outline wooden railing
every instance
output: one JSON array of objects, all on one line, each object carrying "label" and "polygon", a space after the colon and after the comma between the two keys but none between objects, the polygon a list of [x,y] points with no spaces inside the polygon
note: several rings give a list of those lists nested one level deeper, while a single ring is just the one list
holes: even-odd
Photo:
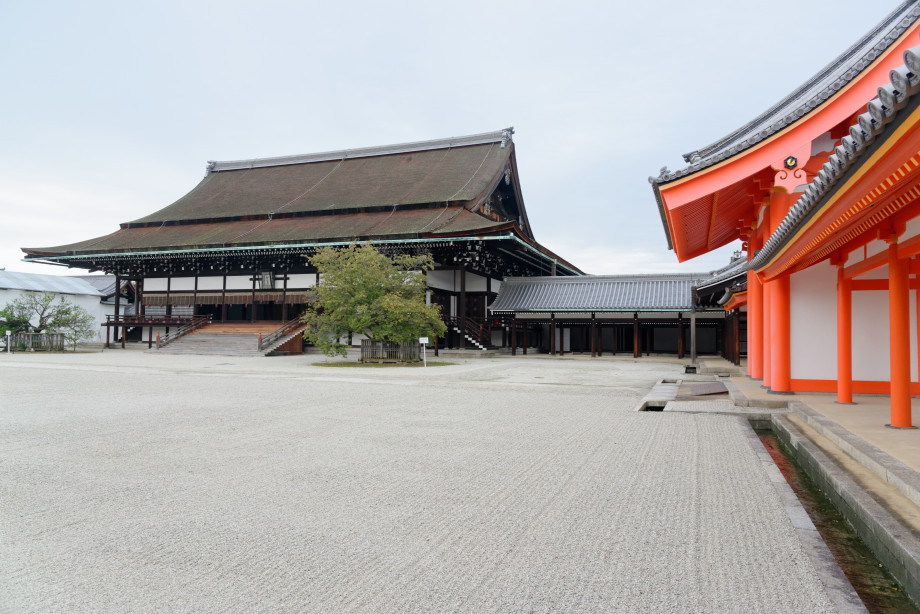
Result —
[{"label": "wooden railing", "polygon": [[6,338],[12,351],[64,351],[65,335],[62,333],[14,333]]},{"label": "wooden railing", "polygon": [[299,328],[304,326],[303,322],[298,317],[283,323],[282,326],[265,336],[259,335],[259,343],[258,348],[260,352],[268,349],[280,339],[290,334]]},{"label": "wooden railing", "polygon": [[105,325],[114,326],[182,326],[194,320],[201,320],[210,321],[210,315],[192,316],[166,315],[108,315],[107,320]]},{"label": "wooden railing", "polygon": [[416,361],[420,360],[420,343],[404,343],[400,344],[368,339],[361,340],[361,361],[396,361],[401,362]]},{"label": "wooden railing", "polygon": [[[160,348],[177,339],[192,332],[205,325],[211,322],[211,315],[201,315],[199,316],[190,316],[180,317],[180,321],[175,327],[173,331],[161,337],[157,336],[157,347]],[[174,316],[162,316],[171,318]]]},{"label": "wooden railing", "polygon": [[448,325],[459,329],[461,333],[469,336],[483,346],[491,346],[491,320],[484,318],[478,318],[451,316],[448,320]]}]

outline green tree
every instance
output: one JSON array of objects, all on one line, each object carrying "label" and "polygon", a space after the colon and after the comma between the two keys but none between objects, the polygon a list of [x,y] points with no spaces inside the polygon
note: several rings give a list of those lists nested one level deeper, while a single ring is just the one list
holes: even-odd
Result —
[{"label": "green tree", "polygon": [[71,343],[74,350],[79,342],[94,339],[97,334],[98,324],[92,314],[80,306],[68,302],[62,298],[62,303],[58,307],[50,326],[53,331],[63,333],[67,341]]},{"label": "green tree", "polygon": [[439,305],[426,305],[425,298],[427,288],[425,272],[433,268],[433,259],[428,255],[422,256],[400,255],[389,258],[370,245],[353,243],[345,248],[324,247],[308,260],[319,270],[320,280],[315,289],[315,299],[311,309],[302,318],[306,326],[303,336],[328,355],[346,355],[346,346],[340,340],[358,332],[372,339],[397,343],[414,342],[421,336],[442,336],[446,331],[446,325],[441,321]]},{"label": "green tree", "polygon": [[0,311],[0,321],[4,322],[0,330],[1,335],[7,327],[11,332],[59,332],[64,334],[66,339],[73,344],[74,350],[77,343],[95,337],[97,323],[91,314],[83,308],[69,301],[65,297],[46,292],[28,292],[7,303]]}]

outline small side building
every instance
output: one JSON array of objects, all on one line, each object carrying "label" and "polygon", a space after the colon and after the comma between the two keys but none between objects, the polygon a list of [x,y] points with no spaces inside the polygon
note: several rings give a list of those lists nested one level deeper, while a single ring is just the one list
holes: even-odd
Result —
[{"label": "small side building", "polygon": [[29,293],[48,293],[65,297],[68,301],[81,307],[91,314],[100,325],[96,340],[100,342],[104,340],[102,324],[113,311],[112,307],[103,304],[103,294],[92,285],[83,279],[64,276],[24,273],[8,271],[0,271],[0,308],[23,295]]}]

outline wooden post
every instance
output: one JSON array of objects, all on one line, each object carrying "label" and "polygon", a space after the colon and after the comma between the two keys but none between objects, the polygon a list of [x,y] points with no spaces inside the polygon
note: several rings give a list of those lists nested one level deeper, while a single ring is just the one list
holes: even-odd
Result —
[{"label": "wooden post", "polygon": [[[285,272],[283,280],[282,303],[282,321],[286,322],[289,318],[289,307],[287,302],[286,297],[288,282],[288,274],[289,273]],[[435,354],[437,357],[437,349]]]},{"label": "wooden post", "polygon": [[684,321],[681,313],[679,311],[678,316],[678,358],[683,359],[685,354],[684,339]]},{"label": "wooden post", "polygon": [[153,327],[154,326],[150,325],[148,331],[148,349],[152,349],[152,337]]},{"label": "wooden post", "polygon": [[438,358],[439,353],[438,346],[438,339],[436,336],[434,339],[434,356]]},{"label": "wooden post", "polygon": [[192,315],[195,316],[199,315],[199,307],[197,299],[198,285],[198,276],[197,273],[194,277],[193,296],[193,310]]},{"label": "wooden post", "polygon": [[107,325],[106,326],[106,337],[105,348],[110,348],[110,336],[111,326]]},{"label": "wooden post", "polygon": [[693,309],[691,312],[691,363],[696,365],[697,357],[696,329],[696,313]]},{"label": "wooden post", "polygon": [[460,290],[458,310],[458,314],[460,333],[460,349],[465,349],[465,335],[466,313],[466,273],[465,268],[461,267],[460,270]]},{"label": "wooden post", "polygon": [[634,313],[633,330],[633,350],[634,358],[637,358],[641,356],[640,350],[639,329],[639,325],[638,314],[637,312]]},{"label": "wooden post", "polygon": [[550,335],[550,354],[555,357],[556,354],[556,331],[555,314],[551,312]]},{"label": "wooden post", "polygon": [[136,286],[135,307],[135,315],[145,315],[146,311],[146,306],[143,301],[144,287],[144,282],[143,278],[138,281]]},{"label": "wooden post", "polygon": [[227,308],[226,297],[227,275],[224,273],[222,283],[221,306],[221,322],[226,322],[227,318]]},{"label": "wooden post", "polygon": [[[114,311],[115,321],[117,322],[119,318],[120,312],[120,291],[121,279],[119,275],[115,275],[115,293],[114,300],[115,298]],[[107,329],[107,336],[106,347],[109,347],[108,334],[109,336],[108,326]],[[118,341],[117,332],[117,327],[115,332],[116,332],[115,340]]]},{"label": "wooden post", "polygon": [[598,357],[603,357],[603,325],[598,323],[597,331]]},{"label": "wooden post", "polygon": [[740,310],[735,310],[733,318],[732,338],[734,359],[732,364],[739,365],[741,361],[740,348]]},{"label": "wooden post", "polygon": [[590,334],[590,341],[592,359],[597,356],[596,347],[596,326],[595,315],[593,312],[591,317]]},{"label": "wooden post", "polygon": [[851,282],[844,277],[844,262],[839,262],[837,273],[837,403],[852,404],[852,305]]},{"label": "wooden post", "polygon": [[511,331],[511,352],[512,356],[516,355],[516,314],[512,314]]},{"label": "wooden post", "polygon": [[898,243],[895,235],[889,241],[888,256],[889,284],[890,369],[891,377],[891,419],[890,426],[900,428],[912,428],[910,383],[910,342],[908,332],[910,328],[909,299],[909,269],[907,260],[898,257]]},{"label": "wooden post", "polygon": [[[757,379],[763,378],[763,349],[764,345],[763,296],[763,287],[758,277],[754,271],[750,270],[747,273],[748,303],[747,342],[748,376]],[[753,257],[754,249],[749,246],[748,257],[749,262]],[[756,239],[752,236],[751,243]]]},{"label": "wooden post", "polygon": [[525,324],[522,329],[523,339],[522,347],[523,349],[523,355],[527,355],[527,348],[529,340],[528,336],[529,330],[528,326]]},{"label": "wooden post", "polygon": [[126,323],[125,325],[122,326],[121,335],[121,345],[122,349],[125,349],[125,339],[127,327]]},{"label": "wooden post", "polygon": [[[172,314],[171,295],[171,276],[167,275],[167,279],[166,302],[165,308],[166,322],[168,322],[170,318],[168,317]],[[166,334],[170,333],[168,324],[165,329]]]},{"label": "wooden post", "polygon": [[763,285],[763,312],[762,316],[763,322],[762,366],[763,386],[768,389],[771,384],[772,360],[772,307],[771,300],[773,288],[773,282],[765,282]]},{"label": "wooden post", "polygon": [[251,303],[251,315],[250,322],[255,324],[256,320],[256,301],[255,297],[256,293],[256,280],[258,273],[254,270],[252,278]]}]

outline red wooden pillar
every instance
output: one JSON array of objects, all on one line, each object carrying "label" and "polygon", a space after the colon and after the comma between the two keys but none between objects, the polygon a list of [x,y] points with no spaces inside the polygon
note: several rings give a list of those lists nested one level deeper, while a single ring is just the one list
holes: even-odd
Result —
[{"label": "red wooden pillar", "polygon": [[773,281],[771,327],[772,331],[771,368],[771,390],[775,392],[791,392],[790,378],[791,366],[790,354],[791,346],[790,313],[790,279],[788,275],[783,275]]},{"label": "red wooden pillar", "polygon": [[[764,328],[764,290],[759,278],[755,272],[749,270],[747,274],[748,302],[748,339],[747,343],[748,357],[748,373],[751,378],[760,379],[764,377],[764,341],[765,337]],[[753,249],[749,253],[749,261],[753,256]]]},{"label": "red wooden pillar", "polygon": [[889,285],[890,368],[891,372],[891,427],[908,428],[912,426],[910,384],[910,345],[908,332],[910,324],[909,305],[909,269],[907,260],[899,258],[897,253],[898,247],[896,237],[891,237],[889,244],[888,255]]},{"label": "red wooden pillar", "polygon": [[852,305],[851,282],[844,277],[844,262],[838,262],[837,267],[837,392],[837,403],[852,404]]}]

